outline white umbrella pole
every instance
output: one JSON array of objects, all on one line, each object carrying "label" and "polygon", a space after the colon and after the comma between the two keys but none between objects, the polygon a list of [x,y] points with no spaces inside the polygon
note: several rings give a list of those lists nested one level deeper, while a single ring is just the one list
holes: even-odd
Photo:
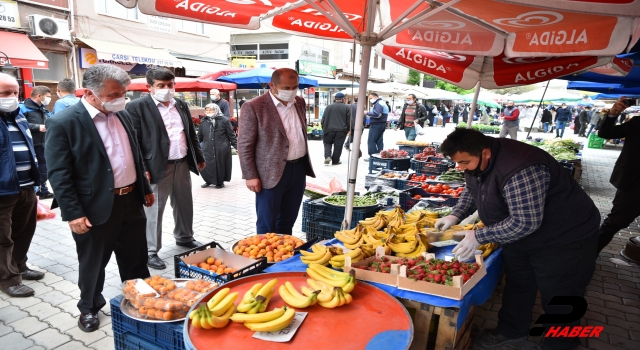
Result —
[{"label": "white umbrella pole", "polygon": [[479,80],[476,84],[472,103],[467,120],[467,128],[471,128],[473,120],[474,114],[475,116],[475,111],[480,90],[480,82]]},{"label": "white umbrella pole", "polygon": [[358,100],[356,116],[354,128],[354,135],[351,153],[351,157],[348,177],[347,190],[347,194],[344,219],[342,223],[342,230],[349,229],[351,224],[356,182],[360,151],[360,147],[363,130],[364,112],[366,97],[367,85],[372,45],[362,45],[362,58],[360,78],[360,84],[358,94]]}]

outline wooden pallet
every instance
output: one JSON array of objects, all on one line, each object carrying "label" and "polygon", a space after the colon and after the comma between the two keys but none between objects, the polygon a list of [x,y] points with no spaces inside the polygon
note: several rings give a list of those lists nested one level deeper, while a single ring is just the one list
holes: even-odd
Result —
[{"label": "wooden pallet", "polygon": [[465,350],[470,346],[471,323],[473,316],[473,306],[469,311],[462,326],[456,330],[458,316],[460,311],[456,308],[444,308],[400,298],[401,303],[413,314],[411,311],[415,310],[415,314],[413,318],[414,330],[414,337],[410,350]]}]

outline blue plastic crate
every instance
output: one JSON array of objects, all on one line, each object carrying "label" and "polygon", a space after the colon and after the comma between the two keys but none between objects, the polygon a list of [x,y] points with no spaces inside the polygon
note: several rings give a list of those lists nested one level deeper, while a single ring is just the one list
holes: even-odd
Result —
[{"label": "blue plastic crate", "polygon": [[170,350],[172,349],[153,342],[147,340],[134,334],[129,332],[127,332],[120,334],[114,334],[114,346],[115,350]]},{"label": "blue plastic crate", "polygon": [[381,185],[386,186],[397,189],[398,183],[401,179],[393,178],[384,178],[380,176],[390,172],[401,173],[405,177],[410,174],[407,172],[403,172],[385,169],[382,169],[378,174],[368,175],[365,176],[365,187],[367,189],[373,185]]},{"label": "blue plastic crate", "polygon": [[[434,167],[425,167],[425,165],[430,164],[429,162],[417,161],[412,159],[410,163],[412,169],[415,173],[419,174],[434,175],[438,176],[448,169],[448,165],[438,164]],[[438,170],[442,168],[444,170]]]},{"label": "blue plastic crate", "polygon": [[427,148],[427,146],[418,146],[420,147],[409,146],[399,145],[398,149],[401,150],[405,151],[410,155],[408,156],[412,157],[417,153],[422,153],[425,148]]},{"label": "blue plastic crate", "polygon": [[[336,231],[340,231],[341,227],[341,223],[326,221],[316,220],[318,221],[311,221],[307,223],[307,229],[306,236],[307,240],[310,240],[316,238],[319,240],[328,240],[333,239]],[[357,222],[356,220],[352,220],[352,224]]]},{"label": "blue plastic crate", "polygon": [[[428,201],[433,206],[455,206],[457,203],[459,198],[454,197],[450,195],[431,193],[426,192],[425,190],[419,187],[415,187],[406,190],[400,193],[399,200],[401,208],[405,211],[410,210],[414,205],[423,200],[426,200],[427,197],[442,197],[447,199],[443,201]],[[414,199],[413,196],[418,195],[422,196],[422,199]]]},{"label": "blue plastic crate", "polygon": [[372,174],[374,170],[381,169],[387,169],[392,170],[405,171],[410,168],[410,164],[411,158],[401,159],[385,159],[381,158],[371,157],[369,159],[369,174]]},{"label": "blue plastic crate", "polygon": [[[318,200],[306,202],[306,206],[303,206],[303,223],[306,223],[306,230],[302,230],[308,234],[313,222],[322,221],[331,223],[340,226],[344,218],[344,213],[345,209],[342,207],[332,206],[325,203],[320,199]],[[375,206],[375,207],[360,209],[354,208],[352,212],[351,228],[354,228],[359,221],[374,216],[381,208],[381,206]],[[306,217],[306,222],[304,220]]]},{"label": "blue plastic crate", "polygon": [[[124,296],[120,295],[110,300],[110,304],[112,321],[112,328],[116,344],[116,349],[154,349],[181,350],[185,349],[183,337],[183,321],[164,323],[152,323],[139,321],[124,315],[120,308],[120,304]],[[136,344],[143,344],[145,347],[136,347]],[[120,348],[119,344],[117,336],[120,337]],[[125,336],[131,339],[128,342]],[[140,342],[137,338],[143,339]]]}]

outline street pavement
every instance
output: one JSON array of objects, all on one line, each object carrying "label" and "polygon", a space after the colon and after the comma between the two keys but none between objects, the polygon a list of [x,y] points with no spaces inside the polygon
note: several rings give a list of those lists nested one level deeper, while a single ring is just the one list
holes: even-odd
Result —
[{"label": "street pavement", "polygon": [[[77,326],[79,290],[77,286],[78,278],[78,264],[75,245],[66,222],[62,222],[59,215],[55,219],[39,222],[28,255],[30,268],[46,272],[46,277],[39,281],[23,281],[36,291],[32,298],[11,298],[0,291],[0,350],[41,349],[114,349],[109,302],[99,314],[101,324],[99,330],[85,334]],[[640,349],[640,266],[627,266],[616,260],[627,239],[640,233],[640,226],[637,220],[627,229],[621,231],[599,257],[595,274],[587,293],[589,308],[582,323],[590,325],[604,325],[604,330],[599,338],[583,339],[583,348],[596,349]],[[254,195],[247,190],[242,179],[238,159],[234,155],[232,180],[223,189],[201,188],[202,179],[192,174],[195,238],[202,243],[217,242],[227,249],[238,240],[254,234],[256,217]],[[602,150],[584,149],[582,185],[595,202],[604,218],[609,211],[615,189],[607,182],[620,150],[608,145]],[[325,187],[334,176],[346,189],[349,153],[343,150],[341,165],[324,165],[322,141],[309,141],[310,154],[317,177],[308,181]],[[163,249],[158,253],[168,266],[165,270],[149,270],[153,274],[159,273],[166,277],[174,276],[173,256],[186,250],[176,245],[172,236],[173,226],[172,210],[167,206],[163,223]],[[502,285],[499,285],[490,301],[475,309],[474,329],[493,328],[497,325],[497,313],[501,305]],[[113,256],[107,267],[103,295],[108,299],[121,294],[120,279],[115,259]],[[450,124],[446,128],[438,127],[426,128],[421,140],[441,142],[454,127]],[[395,141],[404,139],[404,132],[388,130],[384,134],[385,148],[395,148]],[[358,166],[357,188],[362,190],[368,165],[360,159]],[[294,227],[294,235],[304,238],[305,234],[301,230],[301,213]],[[533,320],[543,312],[539,300],[533,311]],[[361,148],[365,158],[367,154],[365,131]],[[552,134],[531,133],[533,137],[551,138]],[[527,133],[519,133],[518,137],[523,140]],[[586,143],[586,138],[577,139]]]}]

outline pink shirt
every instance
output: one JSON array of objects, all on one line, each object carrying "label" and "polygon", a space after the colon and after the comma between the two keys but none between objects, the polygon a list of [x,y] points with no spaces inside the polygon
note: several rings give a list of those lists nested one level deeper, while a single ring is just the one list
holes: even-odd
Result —
[{"label": "pink shirt", "polygon": [[289,143],[289,147],[287,160],[294,160],[305,156],[306,152],[306,129],[303,133],[302,125],[299,117],[297,113],[295,100],[286,104],[286,106],[278,100],[269,92],[270,95],[274,103],[286,132]]},{"label": "pink shirt", "polygon": [[187,154],[187,147],[186,136],[182,119],[175,105],[176,103],[174,99],[171,99],[168,107],[156,100],[152,95],[152,97],[158,108],[164,124],[166,128],[170,142],[168,160],[175,160],[184,158]]},{"label": "pink shirt", "polygon": [[100,136],[110,162],[112,171],[114,178],[114,188],[119,188],[128,186],[134,183],[137,179],[134,159],[129,139],[125,129],[115,113],[111,112],[107,115],[101,112],[91,105],[82,97],[81,101],[89,113]]}]

